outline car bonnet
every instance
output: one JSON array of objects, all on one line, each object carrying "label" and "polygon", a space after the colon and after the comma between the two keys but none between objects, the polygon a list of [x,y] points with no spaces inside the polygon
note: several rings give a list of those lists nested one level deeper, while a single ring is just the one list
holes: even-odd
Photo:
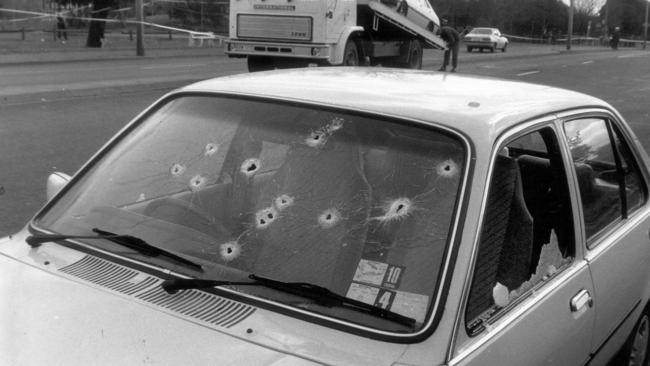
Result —
[{"label": "car bonnet", "polygon": [[[46,243],[37,248],[30,248],[24,241],[26,231],[11,238],[0,239],[0,325],[0,364],[184,364],[193,365],[212,364],[299,365],[322,364],[389,365],[403,353],[405,345],[392,345],[355,336],[341,337],[341,332],[297,320],[229,299],[202,292],[203,296],[219,298],[220,303],[208,302],[205,308],[214,315],[207,316],[181,310],[182,299],[159,301],[166,296],[154,282],[160,280],[145,273],[53,243]],[[153,286],[147,283],[153,279]]]}]

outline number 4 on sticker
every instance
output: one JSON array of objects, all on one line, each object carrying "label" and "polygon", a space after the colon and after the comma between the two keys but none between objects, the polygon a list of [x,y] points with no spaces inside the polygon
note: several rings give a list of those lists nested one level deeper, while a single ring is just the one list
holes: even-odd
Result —
[{"label": "number 4 on sticker", "polygon": [[387,290],[381,289],[378,294],[374,305],[383,309],[387,310],[391,308],[393,301],[395,297],[395,292]]}]

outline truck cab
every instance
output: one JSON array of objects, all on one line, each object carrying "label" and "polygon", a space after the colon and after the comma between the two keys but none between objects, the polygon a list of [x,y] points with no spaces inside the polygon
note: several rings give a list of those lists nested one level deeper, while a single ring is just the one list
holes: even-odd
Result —
[{"label": "truck cab", "polygon": [[310,0],[231,0],[229,38],[226,42],[226,53],[231,57],[247,57],[250,71],[313,65],[341,65],[354,66],[364,64],[382,64],[386,66],[405,66],[411,68],[421,68],[422,47],[444,48],[445,44],[435,33],[439,26],[438,17],[425,0],[343,0],[314,1]]}]

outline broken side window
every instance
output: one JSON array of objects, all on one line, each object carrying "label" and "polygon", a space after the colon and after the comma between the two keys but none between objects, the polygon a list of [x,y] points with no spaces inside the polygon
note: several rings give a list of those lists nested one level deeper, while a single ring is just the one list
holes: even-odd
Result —
[{"label": "broken side window", "polygon": [[575,249],[571,207],[566,176],[556,135],[551,128],[545,128],[520,137],[501,148],[493,163],[473,279],[465,315],[468,333],[473,336],[484,330],[494,319],[571,263]]}]

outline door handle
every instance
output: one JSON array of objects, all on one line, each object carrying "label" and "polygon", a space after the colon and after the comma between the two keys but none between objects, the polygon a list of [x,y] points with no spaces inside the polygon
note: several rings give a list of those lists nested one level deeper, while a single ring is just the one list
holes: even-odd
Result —
[{"label": "door handle", "polygon": [[591,296],[587,290],[582,289],[571,299],[570,304],[570,308],[572,312],[579,312],[587,306],[592,307],[593,305],[593,300]]}]

